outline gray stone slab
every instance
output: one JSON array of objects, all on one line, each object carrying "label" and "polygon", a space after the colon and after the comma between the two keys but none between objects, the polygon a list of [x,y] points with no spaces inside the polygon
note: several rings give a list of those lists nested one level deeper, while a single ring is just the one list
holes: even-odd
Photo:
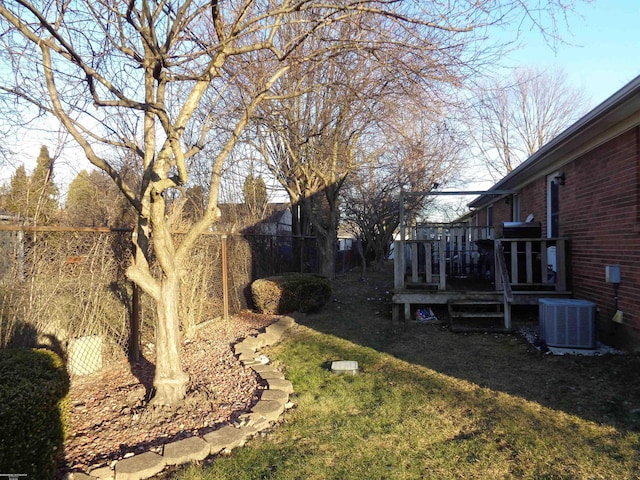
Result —
[{"label": "gray stone slab", "polygon": [[260,348],[259,343],[259,341],[254,337],[246,337],[241,343],[241,348],[248,348],[254,351],[255,351]]},{"label": "gray stone slab", "polygon": [[258,350],[267,346],[267,343],[265,337],[264,337],[259,334],[251,338],[251,343],[248,345],[255,345],[257,351]]},{"label": "gray stone slab", "polygon": [[178,465],[193,461],[197,461],[204,460],[210,453],[211,449],[211,445],[204,440],[198,437],[192,437],[169,443],[164,445],[163,455],[168,465]]},{"label": "gray stone slab", "polygon": [[287,380],[277,379],[265,379],[266,382],[270,390],[282,390],[288,393],[293,393],[294,391],[293,386],[291,382]]},{"label": "gray stone slab", "polygon": [[[283,373],[277,370],[273,369],[271,370],[265,370],[259,373],[257,372],[260,377],[265,380],[274,379],[285,379],[285,377]],[[254,368],[253,366],[250,368]]]},{"label": "gray stone slab", "polygon": [[126,459],[121,460],[116,463],[115,469],[115,473],[117,480],[139,480],[151,477],[161,472],[167,464],[163,457],[152,452],[146,452]]},{"label": "gray stone slab", "polygon": [[281,338],[281,335],[278,335],[269,331],[270,330],[266,330],[265,332],[258,335],[257,338],[262,342],[263,346],[267,346],[276,344]]},{"label": "gray stone slab", "polygon": [[332,362],[331,371],[335,373],[341,373],[356,374],[359,368],[357,361],[347,360],[343,360],[337,361]]},{"label": "gray stone slab", "polygon": [[207,434],[203,437],[206,442],[210,444],[210,454],[216,454],[226,449],[230,450],[243,444],[245,440],[245,433],[241,429],[230,426],[226,426]]},{"label": "gray stone slab", "polygon": [[256,413],[252,413],[248,414],[248,420],[245,424],[240,427],[243,432],[247,437],[253,435],[270,427],[271,426],[271,422],[261,415]]},{"label": "gray stone slab", "polygon": [[94,480],[99,477],[97,477],[91,476],[81,472],[68,472],[63,476],[63,480]]},{"label": "gray stone slab", "polygon": [[242,362],[256,362],[256,353],[254,352],[248,353],[244,352],[239,355],[238,359]]},{"label": "gray stone slab", "polygon": [[93,477],[97,478],[101,480],[112,480],[114,477],[114,473],[113,469],[108,466],[103,466],[97,468],[89,469],[88,473]]},{"label": "gray stone slab", "polygon": [[280,415],[284,412],[284,402],[272,400],[259,400],[251,409],[252,412],[262,416],[266,419],[270,421],[274,421],[278,419]]},{"label": "gray stone slab", "polygon": [[237,355],[247,354],[248,355],[253,355],[255,354],[255,350],[248,345],[244,345],[241,343],[234,345],[234,353]]},{"label": "gray stone slab", "polygon": [[295,319],[293,317],[289,316],[284,316],[279,319],[277,323],[285,326],[288,328],[293,327],[296,323]]},{"label": "gray stone slab", "polygon": [[285,325],[278,322],[276,322],[266,327],[265,332],[268,334],[273,336],[279,340],[288,329],[289,327]]},{"label": "gray stone slab", "polygon": [[243,365],[244,366],[250,368],[257,365],[262,365],[261,361],[254,358],[250,359],[243,359],[241,358],[240,360]]},{"label": "gray stone slab", "polygon": [[273,365],[269,364],[259,364],[261,365],[256,365],[251,367],[256,373],[260,375],[263,373],[268,372],[277,371],[275,367]]},{"label": "gray stone slab", "polygon": [[289,398],[289,393],[283,390],[273,389],[275,390],[263,390],[261,393],[260,399],[265,400],[281,401],[283,404],[287,402]]}]

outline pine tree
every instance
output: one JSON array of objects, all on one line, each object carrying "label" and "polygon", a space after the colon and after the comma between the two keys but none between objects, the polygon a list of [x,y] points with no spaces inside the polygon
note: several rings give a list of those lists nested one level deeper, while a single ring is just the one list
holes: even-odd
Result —
[{"label": "pine tree", "polygon": [[35,224],[50,224],[57,215],[59,206],[58,199],[59,192],[57,187],[53,181],[53,169],[54,163],[50,156],[46,146],[42,146],[37,161],[36,167],[32,175],[29,180],[29,195],[34,200],[29,202],[29,216]]},{"label": "pine tree", "polygon": [[82,170],[69,185],[65,205],[65,212],[66,220],[70,225],[96,227],[106,226],[110,227],[131,226],[133,222],[130,211],[131,207],[107,175],[97,170],[90,171]]},{"label": "pine tree", "polygon": [[245,203],[253,213],[263,210],[267,202],[267,197],[266,184],[261,176],[255,177],[251,172],[245,180],[243,190]]},{"label": "pine tree", "polygon": [[10,183],[9,190],[6,195],[5,200],[5,207],[8,212],[17,216],[21,219],[26,219],[29,215],[29,180],[24,165],[20,165],[16,170],[11,178]]}]

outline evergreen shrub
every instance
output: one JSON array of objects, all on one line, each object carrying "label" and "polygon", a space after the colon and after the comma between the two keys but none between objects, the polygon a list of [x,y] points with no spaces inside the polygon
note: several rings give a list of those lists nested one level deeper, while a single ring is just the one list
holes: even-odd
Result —
[{"label": "evergreen shrub", "polygon": [[331,282],[327,277],[315,274],[299,273],[286,273],[281,275],[255,280],[251,285],[252,299],[255,307],[260,313],[273,314],[284,314],[296,311],[306,313],[316,311],[326,304],[330,297],[332,292]]},{"label": "evergreen shrub", "polygon": [[70,405],[69,394],[69,379],[64,363],[58,355],[51,351],[43,349],[0,349],[0,473],[26,474],[28,479],[53,479],[57,463],[63,451],[63,443],[67,431]]}]

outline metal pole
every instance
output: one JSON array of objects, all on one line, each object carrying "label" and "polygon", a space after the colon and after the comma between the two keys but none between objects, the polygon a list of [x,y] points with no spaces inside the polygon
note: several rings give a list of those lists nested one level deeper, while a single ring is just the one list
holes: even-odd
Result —
[{"label": "metal pole", "polygon": [[405,223],[404,216],[405,218],[404,197],[404,193],[401,189],[400,196],[400,208],[399,212],[400,234],[400,239],[402,243],[402,247],[404,247],[405,233]]}]

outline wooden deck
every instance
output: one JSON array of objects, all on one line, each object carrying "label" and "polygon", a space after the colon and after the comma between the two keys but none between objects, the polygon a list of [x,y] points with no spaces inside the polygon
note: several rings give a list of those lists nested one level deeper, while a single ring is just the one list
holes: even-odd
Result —
[{"label": "wooden deck", "polygon": [[[394,246],[394,266],[393,321],[411,320],[413,311],[420,306],[448,305],[450,314],[460,319],[474,316],[473,305],[477,306],[477,317],[496,317],[500,311],[504,330],[511,330],[511,305],[537,305],[540,298],[570,297],[572,293],[567,290],[565,262],[566,258],[566,239],[524,238],[492,239],[492,232],[472,227],[448,229],[440,227],[437,231],[415,232],[411,240],[397,241]],[[495,311],[488,308],[493,305],[502,305]]]}]

